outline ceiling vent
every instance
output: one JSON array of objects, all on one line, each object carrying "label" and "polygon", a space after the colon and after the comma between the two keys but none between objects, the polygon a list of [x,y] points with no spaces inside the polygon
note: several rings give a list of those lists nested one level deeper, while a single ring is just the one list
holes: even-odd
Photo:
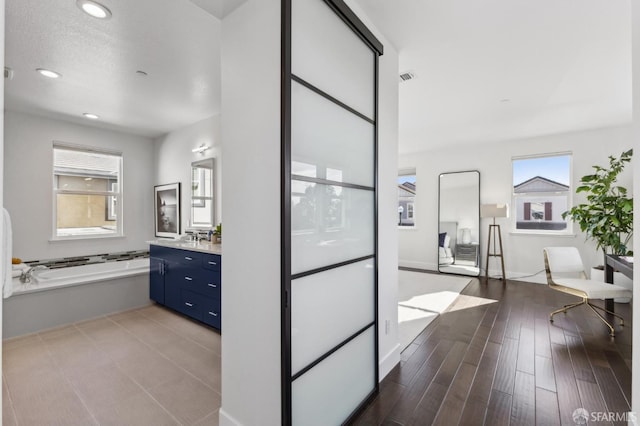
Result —
[{"label": "ceiling vent", "polygon": [[407,71],[408,72],[404,72],[399,75],[400,79],[401,82],[405,82],[416,78],[415,74],[413,72]]},{"label": "ceiling vent", "polygon": [[10,80],[13,78],[14,72],[11,68],[7,67],[5,67],[4,70],[4,78]]}]

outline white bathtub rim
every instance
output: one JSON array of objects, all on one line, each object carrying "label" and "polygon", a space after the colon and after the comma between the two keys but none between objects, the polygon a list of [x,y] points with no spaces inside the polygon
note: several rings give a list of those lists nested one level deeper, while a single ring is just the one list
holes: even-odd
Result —
[{"label": "white bathtub rim", "polygon": [[149,274],[149,258],[145,265],[135,268],[124,269],[119,271],[112,271],[108,273],[104,273],[92,275],[83,275],[76,277],[71,277],[63,279],[49,279],[38,282],[24,283],[20,282],[19,277],[13,278],[13,292],[11,297],[27,294],[54,290],[67,287],[77,286],[115,280],[122,278],[135,276]]}]

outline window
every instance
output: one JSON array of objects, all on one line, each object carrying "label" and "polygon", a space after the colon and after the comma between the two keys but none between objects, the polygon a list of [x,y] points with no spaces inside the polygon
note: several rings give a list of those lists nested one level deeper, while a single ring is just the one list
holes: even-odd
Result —
[{"label": "window", "polygon": [[570,208],[571,198],[571,186],[570,182],[571,170],[571,154],[556,154],[544,156],[513,158],[513,192],[515,211],[515,227],[517,231],[555,233],[563,233],[570,232],[570,224],[562,218],[562,214]]},{"label": "window", "polygon": [[88,238],[122,235],[122,154],[103,152],[90,148],[70,146],[53,143],[53,176],[54,228],[53,239]]},{"label": "window", "polygon": [[406,171],[400,171],[398,178],[398,226],[405,227],[415,227],[415,213],[414,209],[416,193],[416,175],[415,170],[410,170]]},{"label": "window", "polygon": [[292,174],[294,178],[291,183],[291,210],[292,232],[296,234],[315,232],[317,230],[324,232],[334,232],[342,230],[345,226],[345,222],[347,213],[345,209],[354,195],[352,191],[339,185],[322,184],[301,180],[300,177],[325,179],[331,182],[343,182],[343,171],[334,168],[318,166],[298,161],[292,161]]}]

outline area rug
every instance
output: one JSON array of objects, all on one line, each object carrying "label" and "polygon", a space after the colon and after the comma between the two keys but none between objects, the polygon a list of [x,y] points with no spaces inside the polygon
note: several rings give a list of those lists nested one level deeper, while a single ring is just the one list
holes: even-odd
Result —
[{"label": "area rug", "polygon": [[464,288],[471,282],[471,278],[400,270],[399,275],[398,298],[398,327],[399,342],[403,350],[423,331],[425,327],[452,304]]}]

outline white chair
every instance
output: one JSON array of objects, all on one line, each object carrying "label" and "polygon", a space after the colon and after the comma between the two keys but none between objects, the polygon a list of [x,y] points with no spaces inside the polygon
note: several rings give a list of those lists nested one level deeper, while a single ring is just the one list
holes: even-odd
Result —
[{"label": "white chair", "polygon": [[609,328],[611,337],[615,335],[613,325],[606,320],[597,310],[601,310],[620,319],[620,326],[625,325],[622,317],[601,307],[590,303],[588,299],[606,299],[622,297],[632,298],[632,291],[613,284],[587,279],[579,252],[576,247],[548,247],[543,249],[546,273],[548,285],[553,289],[582,298],[581,302],[566,305],[550,314],[550,321],[553,322],[553,316],[560,312],[565,312],[569,309],[582,305],[588,305]]}]

